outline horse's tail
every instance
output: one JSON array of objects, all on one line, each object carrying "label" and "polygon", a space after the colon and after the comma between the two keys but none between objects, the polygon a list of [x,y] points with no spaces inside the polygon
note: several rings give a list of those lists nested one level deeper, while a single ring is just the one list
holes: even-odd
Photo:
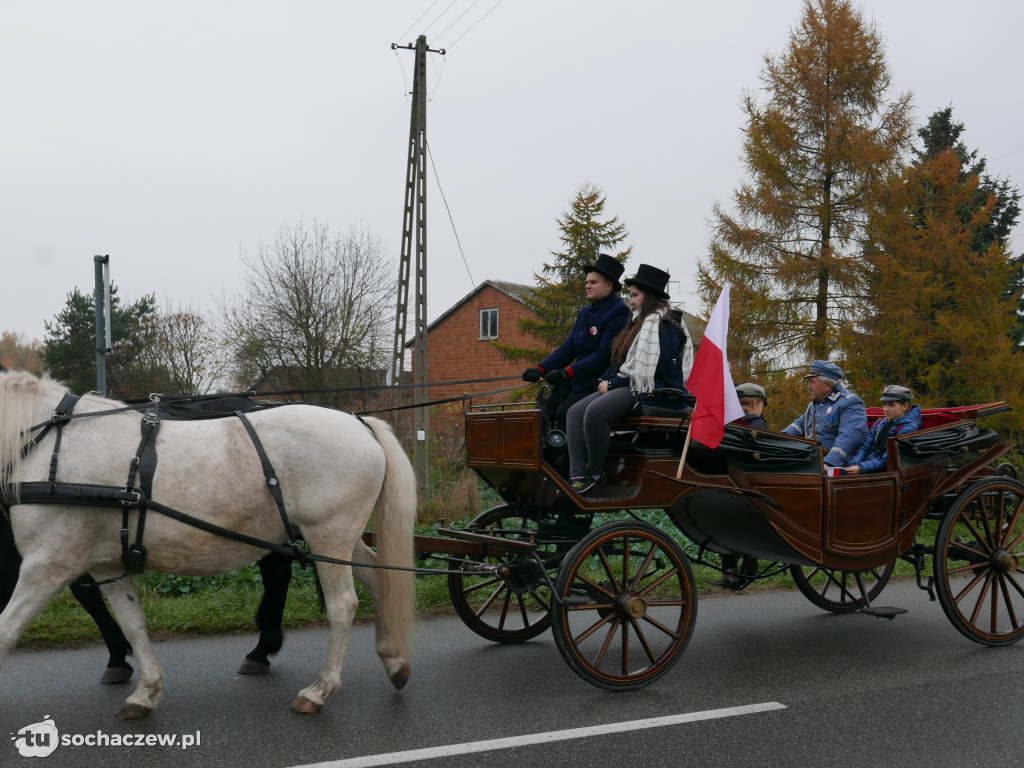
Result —
[{"label": "horse's tail", "polygon": [[[386,468],[383,486],[377,501],[377,520],[376,543],[379,563],[409,568],[414,566],[413,536],[417,510],[417,481],[412,467],[404,450],[387,423],[377,418],[368,417],[363,420],[369,425],[385,454]],[[385,612],[383,618],[393,638],[402,643],[407,658],[415,617],[415,590],[414,575],[408,571],[383,569],[378,571],[384,605],[375,605],[375,610]]]}]

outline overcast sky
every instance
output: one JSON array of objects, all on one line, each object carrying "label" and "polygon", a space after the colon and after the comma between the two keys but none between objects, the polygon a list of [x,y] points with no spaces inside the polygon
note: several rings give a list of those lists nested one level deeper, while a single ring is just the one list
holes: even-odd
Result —
[{"label": "overcast sky", "polygon": [[[728,204],[739,181],[743,90],[758,87],[763,55],[781,53],[801,9],[801,0],[633,0],[460,0],[180,1],[175,3],[0,0],[0,257],[3,261],[0,327],[38,340],[73,288],[93,291],[93,254],[110,254],[112,277],[128,301],[153,292],[159,301],[210,309],[215,295],[234,293],[244,268],[240,254],[254,254],[283,225],[316,219],[342,231],[357,222],[384,240],[396,261],[400,249],[413,53],[389,48],[425,33],[431,48],[448,47],[447,56],[429,55],[428,141],[436,166],[428,185],[428,317],[433,320],[485,278],[527,283],[558,246],[556,221],[582,182],[599,183],[607,193],[607,211],[626,222],[636,251],[627,271],[644,261],[669,270],[682,284],[686,309],[700,311],[688,290],[709,238],[708,216],[715,200]],[[862,8],[882,29],[896,91],[913,91],[918,121],[949,104],[966,127],[965,142],[989,159],[990,171],[1024,186],[1023,3],[1009,0],[866,0]],[[1019,227],[1012,247],[1024,248]],[[453,230],[437,182],[451,209]]]}]

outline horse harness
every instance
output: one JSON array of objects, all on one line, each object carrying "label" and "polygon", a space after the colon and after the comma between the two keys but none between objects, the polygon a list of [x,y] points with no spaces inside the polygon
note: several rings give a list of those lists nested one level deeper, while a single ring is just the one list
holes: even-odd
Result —
[{"label": "horse harness", "polygon": [[[154,398],[144,412],[140,423],[141,439],[130,465],[124,488],[80,483],[59,483],[56,479],[64,427],[70,420],[79,396],[66,393],[48,421],[36,426],[41,431],[21,450],[24,457],[54,428],[56,433],[47,481],[19,483],[19,503],[53,503],[122,509],[122,524],[120,535],[122,551],[121,561],[127,575],[144,572],[147,556],[143,541],[147,510],[151,508],[180,521],[219,535],[294,556],[304,568],[308,566],[308,553],[300,547],[295,537],[285,507],[279,480],[259,437],[243,410],[235,410],[231,414],[240,420],[253,444],[260,460],[267,487],[278,509],[287,539],[287,545],[277,545],[230,531],[152,501],[152,486],[157,466],[156,438],[161,424],[160,399]],[[129,513],[134,509],[138,510],[135,540],[130,543]]]}]

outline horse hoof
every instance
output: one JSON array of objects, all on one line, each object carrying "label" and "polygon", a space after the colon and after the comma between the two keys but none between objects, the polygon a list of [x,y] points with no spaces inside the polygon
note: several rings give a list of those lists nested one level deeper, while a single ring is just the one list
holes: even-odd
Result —
[{"label": "horse hoof", "polygon": [[263,674],[269,670],[270,666],[269,661],[257,661],[246,658],[238,669],[238,674],[246,675]]},{"label": "horse hoof", "polygon": [[409,664],[403,663],[394,672],[389,672],[388,676],[394,686],[397,690],[401,690],[407,683],[411,675],[411,669]]},{"label": "horse hoof", "polygon": [[291,706],[292,711],[303,714],[316,714],[320,712],[323,706],[315,703],[303,696],[298,696],[293,702]]},{"label": "horse hoof", "polygon": [[133,668],[128,664],[123,666],[110,666],[106,668],[101,678],[101,683],[106,685],[113,684],[121,684],[129,681],[133,674]]},{"label": "horse hoof", "polygon": [[151,709],[138,704],[125,704],[116,715],[116,719],[121,720],[139,719],[145,717],[150,713]]}]

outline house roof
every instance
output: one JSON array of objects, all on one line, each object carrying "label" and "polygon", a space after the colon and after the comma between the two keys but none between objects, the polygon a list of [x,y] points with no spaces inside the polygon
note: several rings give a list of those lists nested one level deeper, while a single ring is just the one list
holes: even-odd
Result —
[{"label": "house roof", "polygon": [[[525,299],[535,291],[533,286],[497,280],[486,280],[479,285],[455,303],[441,315],[428,325],[427,332],[431,332],[436,327],[485,288],[490,287],[507,295],[519,302],[525,304]],[[699,346],[704,334],[705,321],[681,309],[686,331],[695,349]],[[406,346],[411,347],[414,341],[408,341]]]},{"label": "house roof", "polygon": [[428,333],[466,303],[488,286],[505,294],[521,303],[525,303],[525,297],[533,293],[533,286],[494,280],[486,280],[461,299],[455,303],[441,315],[428,325],[427,329]]}]

